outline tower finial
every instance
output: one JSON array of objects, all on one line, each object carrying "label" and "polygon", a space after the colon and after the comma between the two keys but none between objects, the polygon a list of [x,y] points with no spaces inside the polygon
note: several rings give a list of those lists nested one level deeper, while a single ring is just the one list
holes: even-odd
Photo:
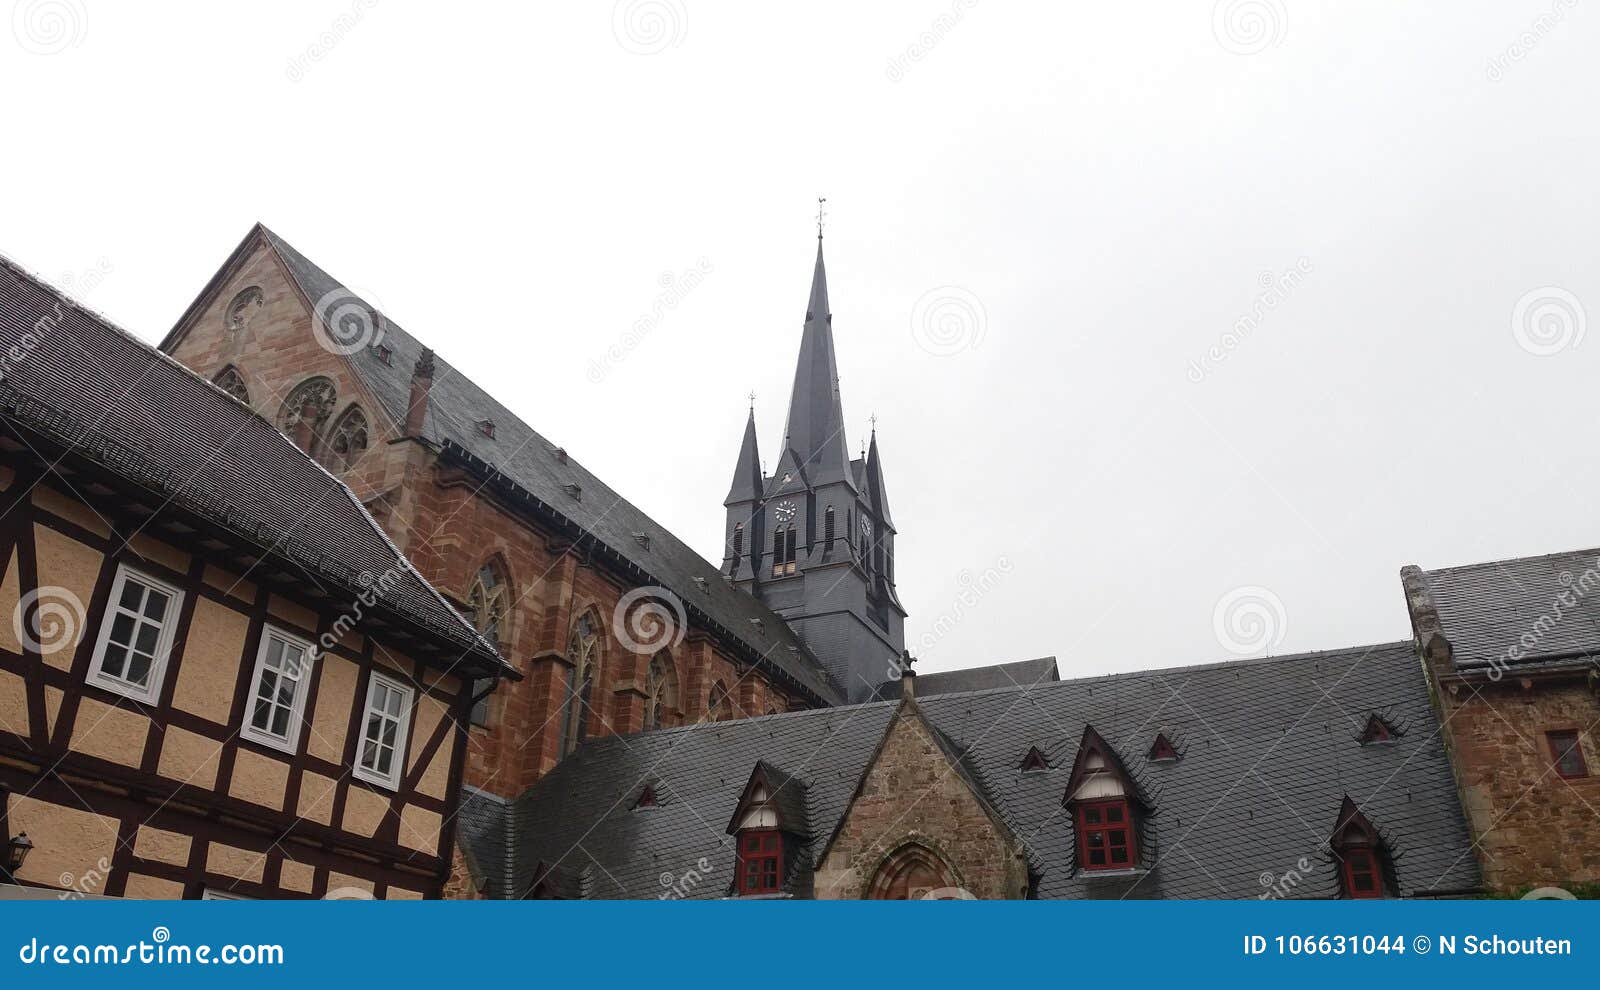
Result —
[{"label": "tower finial", "polygon": [[825,209],[826,197],[818,197],[817,225],[818,233],[818,239],[822,240],[825,218]]},{"label": "tower finial", "polygon": [[753,389],[748,395],[749,403],[749,410],[753,413],[754,404],[756,399],[756,393]]}]

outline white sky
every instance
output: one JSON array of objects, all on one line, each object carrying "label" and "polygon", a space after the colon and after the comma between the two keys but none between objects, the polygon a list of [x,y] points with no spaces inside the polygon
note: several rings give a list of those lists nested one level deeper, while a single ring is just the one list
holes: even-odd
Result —
[{"label": "white sky", "polygon": [[[1600,317],[1597,178],[1600,11],[1574,0],[1417,4],[1235,0],[1269,22],[1215,21],[1213,4],[753,3],[633,0],[667,17],[660,45],[607,3],[406,5],[390,2],[135,5],[95,0],[0,0],[13,14],[0,39],[0,86],[10,95],[1,250],[151,342],[160,338],[257,218],[377,304],[705,555],[720,558],[722,507],[751,389],[769,469],[779,443],[814,251],[814,196],[829,197],[828,268],[851,450],[876,411],[899,540],[898,578],[914,646],[945,615],[948,632],[918,651],[931,670],[1055,653],[1067,675],[1226,659],[1213,619],[1219,600],[1241,586],[1271,589],[1275,653],[1407,638],[1398,571],[1594,545],[1600,451],[1591,446],[1600,343],[1576,338]],[[932,354],[912,332],[919,298],[945,285],[982,304],[982,332],[957,324],[954,354]],[[588,370],[658,300],[662,279],[705,259],[711,271],[597,384]],[[1263,297],[1262,272],[1280,276],[1304,259],[1308,270],[1199,383],[1188,369]],[[1553,285],[1568,322],[1536,327],[1531,355],[1512,332],[1519,298]],[[1001,580],[972,606],[956,603],[963,581],[994,567]],[[332,46],[290,68],[327,31]]]}]

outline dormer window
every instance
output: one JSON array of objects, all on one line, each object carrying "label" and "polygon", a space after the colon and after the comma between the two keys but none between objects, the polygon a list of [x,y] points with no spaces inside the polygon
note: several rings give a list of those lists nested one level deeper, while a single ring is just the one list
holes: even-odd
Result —
[{"label": "dormer window", "polygon": [[1063,802],[1072,814],[1078,869],[1085,871],[1134,870],[1140,863],[1140,821],[1150,809],[1117,753],[1092,727],[1086,727]]},{"label": "dormer window", "polygon": [[1399,734],[1395,728],[1378,714],[1374,713],[1369,718],[1358,738],[1358,742],[1363,746],[1377,744],[1392,743],[1396,741]]},{"label": "dormer window", "polygon": [[1079,841],[1079,863],[1083,868],[1093,870],[1128,868],[1136,862],[1136,851],[1133,844],[1132,814],[1126,800],[1116,800],[1082,804],[1076,810],[1077,829]]},{"label": "dormer window", "polygon": [[1025,755],[1020,768],[1023,773],[1047,771],[1049,768],[1048,762],[1043,752],[1036,746],[1030,748]]},{"label": "dormer window", "polygon": [[495,435],[495,423],[488,419],[478,420],[476,425],[479,432],[484,436],[492,439]]},{"label": "dormer window", "polygon": [[647,809],[657,807],[659,802],[653,785],[646,785],[636,800],[633,806],[633,810]]},{"label": "dormer window", "polygon": [[1341,892],[1344,897],[1354,899],[1373,899],[1386,897],[1389,887],[1390,865],[1386,845],[1381,834],[1347,795],[1342,803],[1337,824],[1329,843],[1338,865]]},{"label": "dormer window", "polygon": [[758,761],[735,808],[727,832],[735,837],[736,859],[733,892],[736,896],[753,896],[777,894],[783,891],[786,878],[785,852],[794,839],[804,843],[806,837],[805,784],[798,778],[790,776],[763,761]]},{"label": "dormer window", "polygon": [[1176,762],[1179,757],[1178,751],[1165,733],[1158,733],[1148,755],[1148,759],[1152,762]]},{"label": "dormer window", "polygon": [[783,844],[781,833],[775,829],[753,829],[740,831],[736,883],[737,893],[743,896],[778,893],[781,889]]}]

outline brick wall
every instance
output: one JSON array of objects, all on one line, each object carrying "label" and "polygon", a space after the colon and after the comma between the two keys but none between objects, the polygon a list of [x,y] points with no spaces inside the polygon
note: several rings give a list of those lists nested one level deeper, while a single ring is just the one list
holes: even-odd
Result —
[{"label": "brick wall", "polygon": [[[1520,678],[1513,672],[1497,684],[1484,678],[1470,680],[1444,675],[1436,686],[1463,801],[1487,885],[1501,891],[1600,879],[1600,754],[1593,728],[1600,719],[1600,698],[1583,674],[1563,681]],[[1546,732],[1576,728],[1590,776],[1570,781],[1555,774]]]},{"label": "brick wall", "polygon": [[1026,864],[1020,848],[987,811],[961,775],[955,771],[913,703],[902,707],[891,724],[877,758],[870,767],[826,857],[814,875],[814,893],[818,899],[852,899],[864,897],[881,865],[910,843],[921,845],[947,864],[950,882],[985,900],[1026,896]]},{"label": "brick wall", "polygon": [[[398,442],[402,429],[369,394],[344,358],[321,347],[311,330],[311,310],[274,254],[259,239],[226,270],[214,295],[197,307],[172,355],[203,377],[212,378],[231,364],[245,377],[253,409],[280,425],[284,400],[296,385],[317,374],[331,379],[339,398],[326,424],[332,425],[352,403],[361,405],[370,425],[369,451],[342,476],[426,579],[459,603],[465,601],[474,574],[496,555],[508,571],[512,603],[503,630],[503,653],[525,677],[521,682],[503,684],[490,701],[489,726],[470,729],[464,781],[502,796],[516,796],[561,759],[561,715],[567,666],[563,657],[574,619],[591,609],[602,632],[599,675],[587,724],[590,737],[640,731],[644,725],[646,671],[650,658],[625,651],[613,630],[613,613],[621,596],[633,587],[624,579],[583,562],[530,520],[503,507],[479,486],[442,468],[428,448],[416,442]],[[730,692],[725,718],[788,711],[794,705],[781,689],[737,662],[705,631],[692,629],[668,651],[677,676],[677,704],[664,718],[668,725],[705,719],[712,685],[720,681]],[[262,304],[242,329],[227,328],[227,309],[238,292],[251,285],[262,288]]]}]

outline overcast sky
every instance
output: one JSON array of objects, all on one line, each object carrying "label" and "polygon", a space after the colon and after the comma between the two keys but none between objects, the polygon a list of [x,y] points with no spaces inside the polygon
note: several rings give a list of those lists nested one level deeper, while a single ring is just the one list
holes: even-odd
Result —
[{"label": "overcast sky", "polygon": [[1257,0],[1124,4],[932,2],[777,5],[691,0],[432,6],[388,2],[124,4],[97,0],[1,0],[13,14],[0,43],[0,85],[10,95],[1,250],[147,340],[158,341],[253,222],[263,221],[477,380],[538,429],[707,556],[719,560],[724,498],[752,389],[767,468],[776,462],[814,252],[815,196],[828,196],[827,258],[849,444],[858,451],[874,412],[899,539],[897,574],[913,649],[932,670],[1055,654],[1066,676],[1398,640],[1410,635],[1397,571],[1595,545],[1600,452],[1593,440],[1600,341],[1583,339],[1600,315],[1600,213],[1596,201],[1600,11],[1577,0],[1410,4]]}]

